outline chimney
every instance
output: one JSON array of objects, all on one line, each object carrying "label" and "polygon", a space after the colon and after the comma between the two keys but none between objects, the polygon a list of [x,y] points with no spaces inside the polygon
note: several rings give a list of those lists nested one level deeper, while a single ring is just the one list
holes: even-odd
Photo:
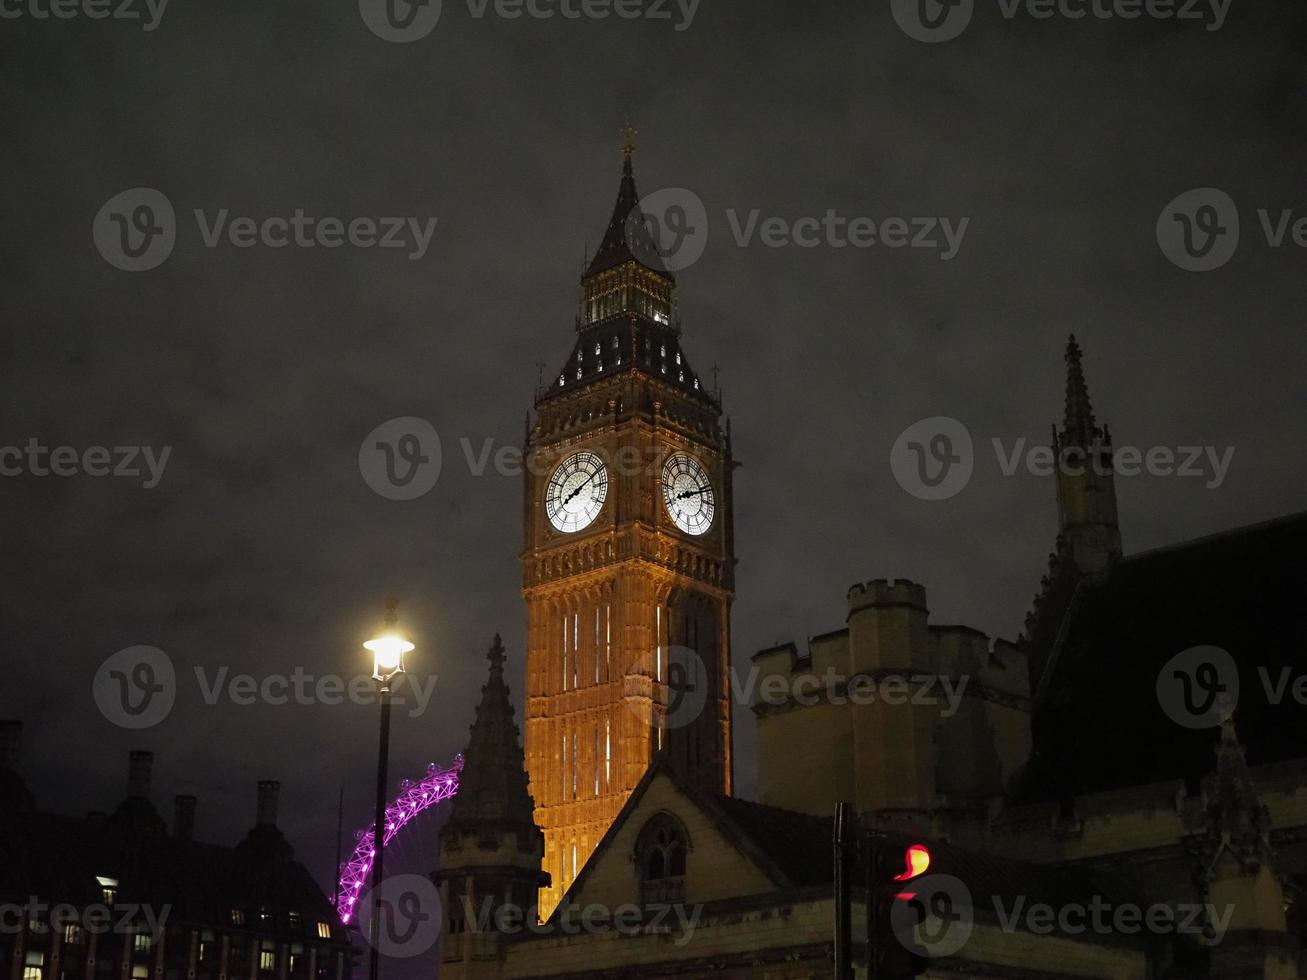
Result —
[{"label": "chimney", "polygon": [[260,826],[276,826],[278,798],[280,782],[271,780],[260,780],[258,784],[258,797],[256,819],[256,824]]},{"label": "chimney", "polygon": [[127,795],[129,799],[148,799],[150,790],[151,773],[153,754],[148,751],[137,750],[131,752],[129,758],[129,769],[127,789]]},{"label": "chimney", "polygon": [[194,795],[177,795],[175,799],[173,827],[173,836],[180,840],[192,840],[197,799]]},{"label": "chimney", "polygon": [[14,770],[18,769],[19,749],[23,723],[16,720],[0,720],[0,770]]}]

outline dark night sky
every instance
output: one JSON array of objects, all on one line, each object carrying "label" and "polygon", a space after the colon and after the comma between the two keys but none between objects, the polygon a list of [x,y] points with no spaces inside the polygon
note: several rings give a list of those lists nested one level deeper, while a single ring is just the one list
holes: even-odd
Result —
[{"label": "dark night sky", "polygon": [[[1224,27],[1138,21],[1007,21],[985,0],[966,34],[943,45],[918,44],[897,29],[886,2],[703,1],[687,31],[664,21],[478,20],[451,0],[433,34],[410,45],[384,43],[364,27],[354,2],[172,1],[154,32],[120,21],[0,21],[4,119],[0,444],[173,446],[163,482],[26,476],[3,478],[3,677],[0,716],[26,719],[25,770],[42,806],[68,813],[116,805],[130,748],[156,751],[155,799],[166,816],[175,791],[199,794],[199,836],[233,842],[252,823],[255,779],[283,780],[282,826],[324,884],[333,860],[337,787],[345,786],[348,824],[366,822],[375,751],[375,707],[204,705],[191,671],[355,673],[388,593],[419,642],[412,669],[440,677],[428,712],[396,719],[391,772],[410,775],[462,748],[493,632],[504,633],[516,695],[522,687],[521,481],[467,472],[458,440],[518,443],[541,359],[555,372],[570,348],[582,248],[599,240],[617,188],[616,132],[627,113],[641,129],[635,170],[642,192],[683,185],[706,202],[712,232],[704,258],[679,275],[685,347],[701,372],[718,362],[740,461],[735,505],[739,563],[734,655],[841,626],[847,585],[871,577],[912,577],[929,587],[933,619],[1016,636],[1057,531],[1051,480],[1004,476],[985,454],[968,489],[946,502],[918,501],[894,482],[887,460],[897,434],[923,416],[955,416],[978,440],[1043,440],[1060,409],[1065,335],[1080,336],[1095,405],[1121,446],[1235,446],[1234,465],[1221,488],[1178,477],[1118,479],[1126,550],[1141,550],[1303,509],[1305,250],[1261,241],[1255,209],[1307,208],[1302,175],[1307,7],[1234,0]],[[952,262],[918,250],[736,247],[723,213],[757,209],[766,215],[969,216],[967,239]],[[418,262],[394,250],[203,247],[191,209],[249,215],[438,216],[430,251]],[[1224,188],[1240,205],[1245,241],[1224,270],[1192,275],[1169,264],[1153,239],[1158,212],[1177,194],[1202,185]],[[119,730],[96,710],[91,679],[106,656],[137,643],[166,650],[186,682],[170,717],[145,733]],[[403,414],[430,419],[442,436],[446,462],[437,488],[414,503],[386,500],[365,486],[355,461],[361,439],[377,424]],[[181,218],[177,248],[160,268],[134,275],[109,266],[93,247],[91,221],[109,197],[137,185],[165,192]],[[737,706],[740,790],[754,787],[753,717]]]}]

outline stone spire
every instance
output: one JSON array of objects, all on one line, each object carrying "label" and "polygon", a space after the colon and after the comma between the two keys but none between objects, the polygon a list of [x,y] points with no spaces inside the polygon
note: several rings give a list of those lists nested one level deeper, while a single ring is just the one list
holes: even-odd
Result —
[{"label": "stone spire", "polygon": [[1254,873],[1271,860],[1269,811],[1261,802],[1247,766],[1244,750],[1238,738],[1232,712],[1226,712],[1223,717],[1216,757],[1214,794],[1207,807],[1208,832],[1213,845],[1206,870],[1209,876],[1217,876],[1223,873],[1246,874]]},{"label": "stone spire", "polygon": [[534,829],[533,816],[534,805],[529,790],[524,757],[504,672],[505,655],[500,636],[496,634],[488,652],[489,672],[471,728],[458,792],[454,799],[446,828],[447,832]]},{"label": "stone spire", "polygon": [[506,907],[519,923],[530,924],[537,922],[537,891],[550,882],[543,870],[544,838],[533,818],[534,809],[509,691],[504,678],[504,649],[497,633],[488,652],[489,675],[482,689],[449,818],[439,834],[440,868],[431,875],[440,889],[446,921],[442,940],[440,976],[443,980],[492,980],[502,975],[503,950],[495,912]]},{"label": "stone spire", "polygon": [[1114,479],[1114,464],[1110,433],[1107,428],[1096,424],[1082,365],[1082,352],[1075,336],[1070,335],[1066,351],[1066,400],[1062,432],[1054,427],[1053,446],[1056,457],[1059,522],[1059,559],[1067,559],[1077,573],[1086,574],[1102,571],[1122,553]]},{"label": "stone spire", "polygon": [[1214,980],[1289,980],[1297,977],[1298,944],[1288,929],[1285,891],[1275,868],[1270,840],[1271,822],[1269,811],[1259,798],[1236,733],[1232,713],[1226,711],[1223,716],[1212,787],[1203,827],[1195,841],[1200,859],[1198,885],[1209,912],[1206,943],[1210,950],[1207,976]]},{"label": "stone spire", "polygon": [[1066,400],[1061,443],[1087,448],[1102,434],[1096,426],[1082,364],[1082,352],[1075,336],[1070,334],[1065,355],[1067,373],[1066,384]]}]

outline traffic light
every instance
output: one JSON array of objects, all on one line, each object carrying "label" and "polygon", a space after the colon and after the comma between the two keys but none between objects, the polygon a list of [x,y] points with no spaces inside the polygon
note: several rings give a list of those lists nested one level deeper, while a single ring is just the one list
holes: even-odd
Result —
[{"label": "traffic light", "polygon": [[924,844],[914,844],[902,850],[890,847],[882,840],[873,840],[869,907],[871,915],[869,932],[874,969],[871,975],[879,980],[897,980],[921,976],[930,964],[925,949],[917,941],[915,928],[924,918],[924,905],[908,883],[927,872],[931,864],[931,853]]}]

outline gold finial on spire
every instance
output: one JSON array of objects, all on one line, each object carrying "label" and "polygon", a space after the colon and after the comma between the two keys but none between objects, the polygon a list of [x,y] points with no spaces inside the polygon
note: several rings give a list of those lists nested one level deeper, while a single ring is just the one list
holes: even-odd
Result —
[{"label": "gold finial on spire", "polygon": [[620,151],[624,160],[630,160],[636,148],[634,139],[638,132],[627,117],[625,124],[619,133],[622,139],[620,147]]}]

